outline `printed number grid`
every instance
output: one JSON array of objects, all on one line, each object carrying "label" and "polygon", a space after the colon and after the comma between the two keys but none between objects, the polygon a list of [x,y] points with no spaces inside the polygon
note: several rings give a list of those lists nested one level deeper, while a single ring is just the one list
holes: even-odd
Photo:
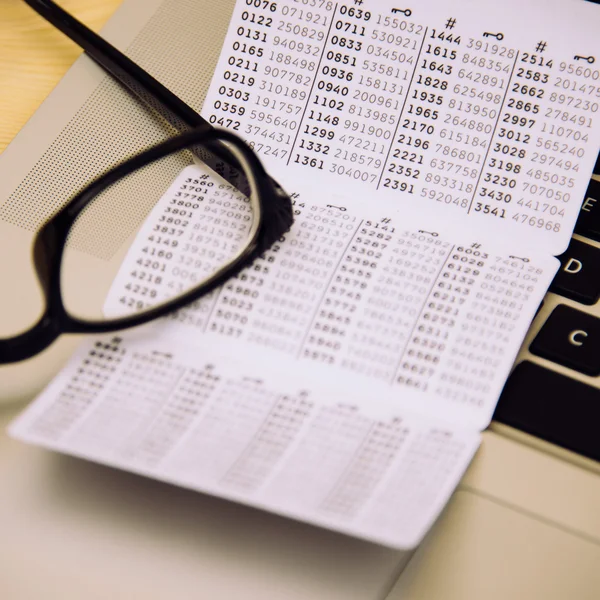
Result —
[{"label": "printed number grid", "polygon": [[[241,374],[229,375],[211,364],[193,367],[173,354],[131,347],[116,338],[109,342],[92,343],[63,383],[66,391],[80,384],[82,373],[78,365],[85,365],[85,379],[93,382],[109,368],[114,375],[104,388],[92,387],[95,396],[83,405],[64,405],[62,392],[28,423],[29,434],[42,441],[98,461],[143,472],[194,488],[234,495],[239,500],[267,498],[269,506],[305,518],[335,522],[362,528],[362,535],[390,540],[390,527],[413,536],[422,529],[446,487],[450,487],[468,452],[468,443],[452,432],[415,424],[397,415],[374,417],[351,403],[320,404],[306,389],[296,394],[282,393],[261,381]],[[62,418],[55,418],[58,406]]]},{"label": "printed number grid", "polygon": [[551,42],[493,30],[493,19],[481,14],[481,23],[451,16],[463,6],[431,1],[403,11],[377,2],[290,1],[268,2],[238,2],[203,112],[211,123],[231,128],[246,138],[276,175],[301,184],[308,176],[331,182],[351,195],[358,189],[381,191],[398,202],[473,215],[496,228],[549,238],[562,231],[566,241],[586,185],[584,174],[590,173],[598,150],[596,114],[600,103],[600,71],[594,66],[595,58],[565,51],[560,35],[571,36],[576,53],[579,40],[576,30],[563,32],[564,22],[546,23]]},{"label": "printed number grid", "polygon": [[[190,326],[223,339],[254,346],[301,362],[334,366],[344,371],[433,394],[456,403],[481,407],[497,389],[518,345],[517,334],[538,305],[552,275],[527,257],[491,255],[480,242],[452,243],[434,231],[407,230],[388,217],[375,220],[362,219],[342,206],[322,207],[294,199],[295,223],[292,230],[254,263],[209,296],[168,317],[172,325],[168,330],[189,337]],[[197,272],[216,259],[205,252],[222,242],[228,245],[234,226],[241,237],[247,224],[247,203],[224,183],[205,186],[191,198],[181,196],[196,168],[184,169],[169,194],[161,199],[135,241],[113,285],[106,308],[109,314],[153,304],[148,298],[163,298],[174,288],[191,287]],[[176,227],[163,220],[176,208],[186,214]],[[208,228],[213,245],[205,246],[196,241]]]}]

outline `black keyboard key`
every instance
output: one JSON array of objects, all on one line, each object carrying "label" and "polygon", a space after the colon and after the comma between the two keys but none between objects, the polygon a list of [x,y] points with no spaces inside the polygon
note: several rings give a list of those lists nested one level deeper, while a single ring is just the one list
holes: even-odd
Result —
[{"label": "black keyboard key", "polygon": [[546,369],[530,362],[524,362],[518,365],[507,381],[494,415],[495,420],[593,459],[600,461],[600,390]]},{"label": "black keyboard key", "polygon": [[561,262],[561,266],[550,287],[551,291],[584,304],[595,304],[600,296],[600,249],[577,240],[571,240],[567,251],[562,255],[558,257]]},{"label": "black keyboard key", "polygon": [[575,228],[575,232],[581,235],[600,242],[600,181],[591,180],[585,195],[585,199],[580,210],[579,216]]},{"label": "black keyboard key", "polygon": [[600,319],[588,314],[564,305],[559,305],[551,314],[530,346],[530,351],[534,354],[558,363],[588,375],[600,375]]}]

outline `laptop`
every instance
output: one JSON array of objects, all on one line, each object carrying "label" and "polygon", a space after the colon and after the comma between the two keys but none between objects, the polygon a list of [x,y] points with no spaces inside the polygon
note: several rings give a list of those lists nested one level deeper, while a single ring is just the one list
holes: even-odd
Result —
[{"label": "laptop", "polygon": [[[561,258],[561,268],[527,336],[479,452],[441,518],[415,553],[403,553],[126,473],[56,455],[0,437],[0,532],[0,593],[10,599],[48,597],[50,589],[59,598],[206,597],[280,599],[412,599],[599,598],[600,592],[600,439],[596,429],[600,412],[600,352],[594,352],[600,333],[600,179],[591,180],[570,247]],[[38,226],[70,195],[107,166],[169,134],[85,56],[81,57],[0,158],[0,257],[0,278],[6,283],[0,325],[2,334],[17,330],[39,312],[41,300],[30,261],[31,240]],[[125,0],[102,34],[199,111],[216,64],[234,3],[203,0]],[[81,301],[100,309],[108,288],[147,209],[128,196],[125,211],[104,227],[92,222],[78,240],[79,269],[95,268],[98,278],[81,292]],[[66,337],[38,357],[24,363],[0,368],[0,425],[2,429],[63,365],[80,340]],[[571,351],[583,343],[592,349],[583,361]]]}]

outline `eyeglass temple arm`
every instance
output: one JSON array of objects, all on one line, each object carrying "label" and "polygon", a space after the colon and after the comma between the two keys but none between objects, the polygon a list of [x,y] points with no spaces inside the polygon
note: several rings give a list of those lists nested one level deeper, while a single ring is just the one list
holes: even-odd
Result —
[{"label": "eyeglass temple arm", "polygon": [[39,323],[29,330],[21,334],[5,339],[0,339],[0,366],[18,362],[31,358],[45,349],[59,336],[61,332],[57,330],[54,323],[50,320],[44,317]]},{"label": "eyeglass temple arm", "polygon": [[[128,89],[145,105],[181,132],[194,128],[203,131],[214,130],[212,126],[195,111],[138,65],[117,49],[61,8],[52,0],[24,0],[30,7],[81,47],[97,63]],[[237,157],[221,141],[213,141],[205,146],[195,146],[189,149],[236,188],[248,193],[246,178],[236,176],[244,170]],[[273,230],[279,236],[288,229],[293,220],[290,197],[278,182],[267,176],[272,196],[263,206],[263,211],[269,215],[265,220],[265,228]],[[235,169],[219,169],[219,163],[223,163]]]},{"label": "eyeglass temple arm", "polygon": [[[204,118],[128,57],[71,15],[51,0],[23,0],[29,6],[78,45],[97,63],[128,89],[145,105],[159,115],[180,132],[195,128],[206,131],[213,128]],[[239,164],[235,156],[221,142],[212,142],[209,151],[220,160],[237,168]],[[201,156],[211,167],[211,158],[208,153],[200,151]]]}]

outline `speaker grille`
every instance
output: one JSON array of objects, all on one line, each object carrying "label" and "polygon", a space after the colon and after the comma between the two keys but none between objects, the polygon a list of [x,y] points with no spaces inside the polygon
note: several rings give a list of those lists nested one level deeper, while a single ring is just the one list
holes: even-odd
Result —
[{"label": "speaker grille", "polygon": [[[161,141],[173,133],[168,126],[150,113],[125,90],[110,77],[106,77],[62,131],[21,183],[0,207],[0,220],[34,232],[79,190],[107,169],[151,144]],[[127,49],[128,55],[196,110],[200,110],[217,62],[234,3],[190,0],[166,0]],[[145,193],[123,193],[108,195],[99,208],[93,205],[81,218],[77,231],[68,242],[78,250],[108,261],[132,232],[136,231],[150,210],[183,165],[174,160],[160,163],[144,172]]]}]

